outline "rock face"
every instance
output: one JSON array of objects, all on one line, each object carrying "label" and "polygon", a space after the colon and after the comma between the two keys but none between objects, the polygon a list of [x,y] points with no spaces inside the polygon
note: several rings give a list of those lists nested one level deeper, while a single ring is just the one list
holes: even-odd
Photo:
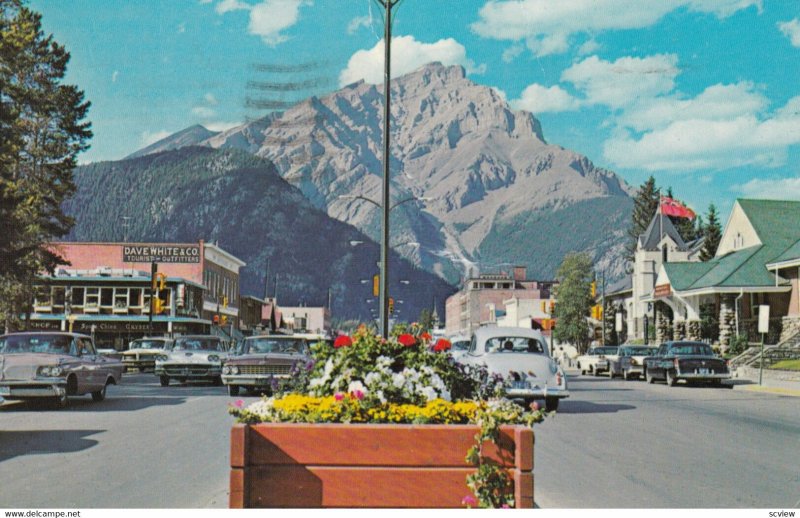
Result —
[{"label": "rock face", "polygon": [[[613,172],[595,167],[585,156],[545,142],[540,123],[528,112],[512,110],[496,91],[467,79],[463,68],[433,63],[392,82],[391,185],[394,209],[390,212],[392,243],[420,243],[396,249],[426,269],[454,282],[471,270],[489,270],[493,264],[511,262],[527,266],[531,277],[552,278],[565,252],[588,251],[611,279],[623,273],[624,231],[629,222],[632,189]],[[358,82],[322,98],[312,97],[285,111],[212,136],[199,143],[210,147],[243,149],[273,162],[281,176],[300,189],[313,204],[333,217],[353,224],[377,240],[380,228],[380,211],[376,205],[351,196],[381,200],[383,87]],[[513,250],[501,246],[513,239]],[[428,201],[404,201],[414,197]]]}]

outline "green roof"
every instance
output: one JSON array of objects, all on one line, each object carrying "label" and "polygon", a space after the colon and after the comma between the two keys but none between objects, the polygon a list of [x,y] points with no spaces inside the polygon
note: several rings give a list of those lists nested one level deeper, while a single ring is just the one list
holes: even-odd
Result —
[{"label": "green roof", "polygon": [[763,244],[735,251],[702,263],[691,262],[665,263],[664,267],[674,290],[683,291],[714,287],[766,287],[775,285],[775,276],[767,270],[766,265],[773,263],[800,257],[800,228],[796,225],[800,218],[800,202],[786,201],[741,199],[737,200]]}]

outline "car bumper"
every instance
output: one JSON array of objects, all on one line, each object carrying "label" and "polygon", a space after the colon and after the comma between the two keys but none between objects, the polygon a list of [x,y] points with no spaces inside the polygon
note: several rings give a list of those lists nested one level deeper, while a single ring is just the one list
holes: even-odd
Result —
[{"label": "car bumper", "polygon": [[631,365],[624,367],[623,371],[627,371],[630,374],[637,374],[642,375],[644,372],[644,367],[640,365]]},{"label": "car bumper", "polygon": [[565,398],[569,397],[568,389],[556,387],[535,387],[531,388],[510,388],[506,389],[506,394],[509,399],[541,399],[553,397],[558,398]]},{"label": "car bumper", "polygon": [[124,367],[127,371],[134,370],[155,369],[155,359],[127,359],[123,358],[122,362]]},{"label": "car bumper", "polygon": [[708,373],[704,374],[692,373],[676,373],[676,378],[678,379],[695,380],[730,379],[730,373]]},{"label": "car bumper", "polygon": [[18,383],[16,384],[6,384],[0,385],[0,397],[11,400],[15,399],[38,398],[42,397],[44,398],[61,397],[66,395],[66,384],[56,383]]},{"label": "car bumper", "polygon": [[245,375],[222,375],[222,380],[225,385],[246,386],[269,386],[272,382],[274,380],[288,379],[290,377],[285,375],[263,376]]},{"label": "car bumper", "polygon": [[166,376],[178,378],[195,379],[215,378],[221,376],[221,365],[208,365],[200,364],[186,365],[156,364],[154,371],[155,375],[160,376]]}]

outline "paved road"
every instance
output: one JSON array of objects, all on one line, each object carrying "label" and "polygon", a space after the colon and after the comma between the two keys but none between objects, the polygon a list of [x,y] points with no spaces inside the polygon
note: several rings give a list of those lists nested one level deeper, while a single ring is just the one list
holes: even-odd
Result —
[{"label": "paved road", "polygon": [[557,416],[537,426],[535,453],[535,497],[538,505],[547,508],[782,508],[800,507],[800,398],[738,390],[698,387],[651,385],[636,381],[610,380],[606,377],[569,376],[571,398],[563,401]]},{"label": "paved road", "polygon": [[[537,426],[535,455],[536,503],[543,508],[797,507],[800,493],[800,398],[722,389],[674,387],[587,377],[570,378],[572,398],[563,402],[557,417]],[[161,388],[152,375],[126,376],[125,385],[110,388],[107,401],[94,404],[89,397],[75,398],[68,410],[35,410],[19,404],[0,409],[0,507],[37,508],[227,508],[229,430],[233,421],[226,411],[232,400],[222,387],[196,386]]]}]

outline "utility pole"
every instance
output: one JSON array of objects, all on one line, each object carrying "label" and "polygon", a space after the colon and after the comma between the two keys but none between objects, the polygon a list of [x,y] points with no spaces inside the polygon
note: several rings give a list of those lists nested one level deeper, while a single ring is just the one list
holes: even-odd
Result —
[{"label": "utility pole", "polygon": [[269,272],[269,260],[268,258],[266,262],[265,280],[265,284],[264,301],[268,300],[268,294]]},{"label": "utility pole", "polygon": [[379,296],[380,304],[380,332],[385,339],[389,337],[388,263],[389,255],[390,169],[390,138],[391,66],[392,8],[399,4],[401,0],[378,0],[385,10],[385,29],[384,36],[385,56],[384,79],[384,123],[382,213],[381,268]]},{"label": "utility pole", "polygon": [[602,340],[602,345],[605,346],[606,344],[605,317],[605,270],[603,269],[601,273],[601,305],[602,309],[601,318]]}]

